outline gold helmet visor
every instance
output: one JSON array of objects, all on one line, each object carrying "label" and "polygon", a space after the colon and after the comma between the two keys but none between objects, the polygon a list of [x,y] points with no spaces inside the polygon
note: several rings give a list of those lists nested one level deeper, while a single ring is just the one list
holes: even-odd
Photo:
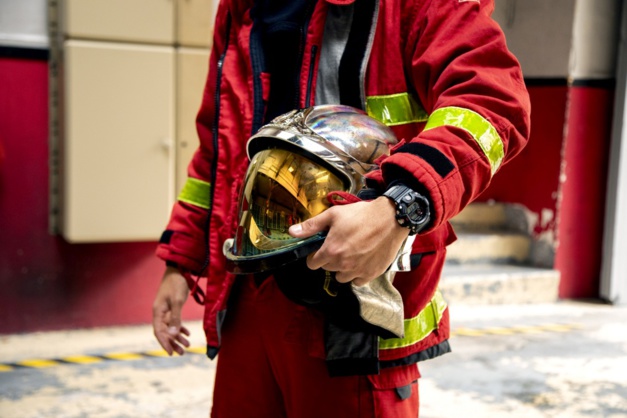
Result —
[{"label": "gold helmet visor", "polygon": [[330,206],[326,196],[333,191],[346,191],[348,186],[328,168],[304,156],[282,149],[266,149],[254,155],[248,169],[240,199],[239,224],[232,248],[226,252],[230,270],[240,273],[251,273],[276,268],[315,249],[321,245],[324,235],[319,234],[305,239],[292,237],[288,232],[290,226],[300,223],[321,213]]}]

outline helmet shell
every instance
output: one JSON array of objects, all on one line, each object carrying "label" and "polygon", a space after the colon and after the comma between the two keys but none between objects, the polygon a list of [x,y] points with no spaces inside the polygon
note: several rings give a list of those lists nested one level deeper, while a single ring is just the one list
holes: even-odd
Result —
[{"label": "helmet shell", "polygon": [[274,119],[250,138],[247,144],[247,153],[251,161],[240,193],[238,218],[239,224],[234,238],[227,240],[223,249],[227,262],[227,270],[236,274],[247,274],[276,269],[303,258],[320,247],[326,236],[324,232],[302,239],[291,237],[288,232],[289,226],[307,219],[327,209],[330,205],[326,198],[328,191],[341,191],[356,194],[365,186],[365,174],[379,168],[376,162],[381,156],[389,155],[390,147],[398,142],[390,128],[357,109],[341,105],[323,105],[289,112]]},{"label": "helmet shell", "polygon": [[263,127],[248,140],[247,149],[249,158],[261,150],[273,147],[284,147],[303,154],[329,167],[346,180],[350,184],[349,193],[356,193],[363,187],[365,174],[379,167],[374,162],[382,156],[389,155],[391,146],[399,142],[390,128],[358,109],[342,105],[321,105],[299,110],[295,110],[279,116]]}]

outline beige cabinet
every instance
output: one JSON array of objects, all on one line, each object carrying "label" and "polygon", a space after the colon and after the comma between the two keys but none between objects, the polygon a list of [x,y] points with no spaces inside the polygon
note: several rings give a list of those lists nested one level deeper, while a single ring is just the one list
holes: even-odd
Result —
[{"label": "beige cabinet", "polygon": [[201,103],[208,65],[209,51],[197,48],[178,48],[177,55],[176,112],[177,116],[176,143],[176,195],[180,192],[187,178],[187,167],[199,143],[195,123],[196,116]]},{"label": "beige cabinet", "polygon": [[215,10],[218,0],[179,0],[177,4],[177,43],[183,46],[210,48],[213,29],[213,23],[215,16]]},{"label": "beige cabinet", "polygon": [[71,242],[95,242],[157,239],[165,224],[173,197],[174,84],[175,56],[173,48],[83,41],[68,41],[65,45],[65,86],[63,166],[64,170],[63,235]]},{"label": "beige cabinet", "polygon": [[51,71],[53,94],[51,117],[59,121],[59,129],[52,129],[52,144],[59,144],[60,178],[60,197],[52,199],[60,202],[60,231],[70,243],[157,240],[165,227],[174,199],[187,179],[187,166],[198,144],[195,120],[201,101],[207,72],[210,41],[217,0],[62,0],[51,4],[50,25],[60,30],[52,43],[53,69],[60,68],[59,73]]},{"label": "beige cabinet", "polygon": [[64,33],[70,38],[98,40],[106,40],[169,44],[174,44],[175,12],[175,0],[64,0],[63,5],[63,17]]}]

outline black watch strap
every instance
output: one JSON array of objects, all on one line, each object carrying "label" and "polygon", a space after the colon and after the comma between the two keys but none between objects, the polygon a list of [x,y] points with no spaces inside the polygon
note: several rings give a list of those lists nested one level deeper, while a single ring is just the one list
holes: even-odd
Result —
[{"label": "black watch strap", "polygon": [[414,235],[424,228],[430,220],[430,216],[429,201],[424,196],[403,184],[398,183],[392,186],[383,194],[394,202],[396,206],[396,219],[400,226],[410,228],[410,235]]}]

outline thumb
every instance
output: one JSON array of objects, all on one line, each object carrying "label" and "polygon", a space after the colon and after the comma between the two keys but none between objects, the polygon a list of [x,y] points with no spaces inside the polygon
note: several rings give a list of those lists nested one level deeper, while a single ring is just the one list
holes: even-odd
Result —
[{"label": "thumb", "polygon": [[330,219],[329,210],[322,213],[303,222],[299,224],[292,225],[289,229],[289,234],[294,237],[299,238],[306,238],[314,235],[320,232],[327,230],[330,224]]}]

